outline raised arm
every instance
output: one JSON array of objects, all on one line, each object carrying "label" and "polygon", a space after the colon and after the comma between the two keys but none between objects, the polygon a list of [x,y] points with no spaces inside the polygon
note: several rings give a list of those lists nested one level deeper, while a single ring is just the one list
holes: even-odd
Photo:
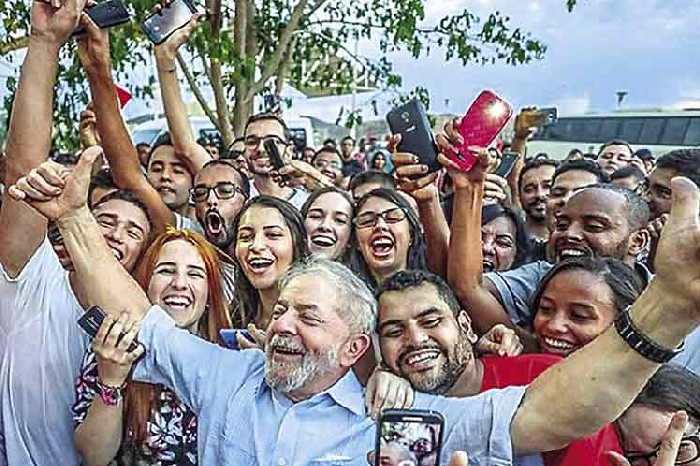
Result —
[{"label": "raised arm", "polygon": [[[497,324],[503,324],[509,327],[515,327],[505,310],[495,297],[484,287],[482,279],[482,265],[483,257],[481,241],[481,215],[484,186],[488,164],[488,154],[483,150],[476,165],[467,173],[461,172],[454,164],[441,154],[440,161],[446,166],[453,181],[454,193],[451,232],[447,257],[447,280],[464,309],[468,309],[473,322],[478,332],[483,334]],[[442,148],[450,144],[446,136],[441,134],[437,137]]]},{"label": "raised arm", "polygon": [[170,134],[176,155],[184,161],[192,174],[196,174],[206,163],[212,159],[208,152],[200,145],[196,141],[189,123],[185,105],[183,101],[177,75],[177,66],[176,61],[178,50],[189,38],[199,21],[200,15],[194,15],[188,25],[174,33],[162,44],[155,46],[155,54],[162,100]]},{"label": "raised arm", "polygon": [[507,178],[511,191],[511,200],[513,206],[522,210],[522,206],[520,202],[519,183],[520,174],[524,166],[524,161],[527,151],[527,141],[537,130],[537,123],[540,117],[536,109],[532,108],[524,108],[516,118],[514,127],[515,133],[511,146],[511,151],[516,152],[520,154]]},{"label": "raised arm", "polygon": [[[14,100],[6,149],[6,172],[5,187],[15,183],[18,178],[39,166],[47,158],[51,145],[53,90],[57,73],[59,49],[66,41],[78,22],[85,0],[65,0],[58,10],[48,3],[34,2],[32,6],[29,44],[22,68]],[[45,218],[13,199],[5,198],[0,215],[0,260],[6,272],[16,277],[44,239],[47,225]]]},{"label": "raised arm", "polygon": [[[619,417],[660,365],[643,357],[622,339],[615,328],[610,328],[595,340],[544,373],[530,385],[511,425],[511,431],[514,449],[519,453],[560,449],[574,440],[591,434],[604,425]],[[683,178],[672,179],[673,203],[670,220],[663,231],[656,260],[656,277],[630,310],[630,320],[639,331],[658,345],[668,348],[675,348],[700,324],[700,269],[697,264],[700,259],[700,191],[690,180]]]},{"label": "raised arm", "polygon": [[132,142],[120,112],[115,85],[112,76],[108,33],[98,28],[85,14],[81,20],[88,33],[79,43],[79,57],[87,74],[97,119],[97,128],[101,138],[105,154],[110,164],[115,182],[119,188],[132,191],[145,204],[157,232],[164,231],[167,226],[175,224],[175,216],[162,200],[158,192],[150,185],[143,172],[138,158],[138,154]]}]

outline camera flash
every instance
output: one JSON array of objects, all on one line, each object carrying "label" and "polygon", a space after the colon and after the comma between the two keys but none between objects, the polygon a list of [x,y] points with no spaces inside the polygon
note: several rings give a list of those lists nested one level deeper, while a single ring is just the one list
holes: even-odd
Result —
[{"label": "camera flash", "polygon": [[501,117],[506,111],[505,105],[501,102],[495,101],[488,107],[487,113],[490,117],[495,119]]}]

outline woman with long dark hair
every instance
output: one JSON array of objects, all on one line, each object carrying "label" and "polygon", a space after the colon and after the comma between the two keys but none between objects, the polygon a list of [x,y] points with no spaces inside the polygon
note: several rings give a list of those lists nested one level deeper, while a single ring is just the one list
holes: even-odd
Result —
[{"label": "woman with long dark hair", "polygon": [[483,207],[482,212],[481,230],[482,242],[483,272],[505,271],[515,268],[522,264],[529,251],[528,237],[523,221],[513,210],[500,204],[490,204]]},{"label": "woman with long dark hair", "polygon": [[309,247],[312,254],[332,260],[344,262],[347,258],[350,249],[353,226],[352,222],[354,215],[354,202],[348,193],[335,187],[327,187],[316,191],[311,194],[301,209],[309,241]]}]

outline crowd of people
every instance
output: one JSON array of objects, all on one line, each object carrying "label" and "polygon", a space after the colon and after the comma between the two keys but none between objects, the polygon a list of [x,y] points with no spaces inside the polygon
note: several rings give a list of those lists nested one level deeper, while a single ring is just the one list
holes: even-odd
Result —
[{"label": "crowd of people", "polygon": [[[496,175],[502,152],[494,148],[470,147],[478,162],[466,173],[446,155],[464,144],[456,117],[435,133],[442,169],[431,173],[418,154],[401,152],[400,136],[390,136],[387,149],[357,143],[352,137],[325,141],[319,149],[296,147],[281,114],[254,114],[230,146],[193,134],[178,83],[176,55],[197,26],[196,18],[154,49],[168,132],[151,145],[134,145],[122,117],[112,73],[108,34],[83,14],[84,0],[33,2],[29,46],[18,80],[3,158],[4,177],[0,230],[0,465],[436,465],[436,430],[399,425],[377,427],[376,421],[387,408],[429,409],[444,416],[440,461],[454,465],[641,466],[700,465],[700,149],[681,149],[657,157],[617,140],[604,143],[597,154],[527,154],[536,109],[521,110],[509,150],[520,154],[506,177]],[[79,23],[87,30],[76,47],[93,97],[76,126],[82,146],[58,157],[52,147],[53,100],[59,51]],[[106,314],[94,339],[82,329],[77,320],[96,305]],[[276,147],[285,164],[280,168],[271,163],[269,145]]]}]

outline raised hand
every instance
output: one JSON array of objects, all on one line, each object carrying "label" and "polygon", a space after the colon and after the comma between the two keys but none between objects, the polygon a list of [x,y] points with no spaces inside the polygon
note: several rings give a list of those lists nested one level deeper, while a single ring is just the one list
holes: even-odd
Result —
[{"label": "raised hand", "polygon": [[502,324],[496,324],[485,334],[480,338],[475,346],[475,349],[483,353],[488,353],[500,356],[516,356],[521,354],[523,350],[523,345],[515,331]]},{"label": "raised hand", "polygon": [[489,167],[489,156],[487,150],[483,148],[471,147],[468,149],[477,156],[477,160],[472,169],[467,172],[462,171],[457,164],[448,158],[443,154],[438,154],[438,161],[446,168],[449,175],[452,179],[455,188],[462,188],[474,185],[482,185],[486,181]]},{"label": "raised hand", "polygon": [[688,311],[688,317],[700,318],[700,269],[698,265],[700,261],[700,190],[690,179],[683,177],[677,177],[671,180],[672,190],[672,204],[669,218],[664,227],[658,244],[654,262],[656,274],[655,281],[660,284],[666,296],[667,304],[675,307],[680,311]]},{"label": "raised hand", "polygon": [[72,171],[61,165],[52,161],[45,162],[25,176],[17,180],[17,182],[8,189],[8,193],[13,199],[25,202],[49,220],[54,221],[65,216],[86,205],[92,167],[95,161],[102,153],[102,147],[94,146],[83,152],[76,166]]},{"label": "raised hand", "polygon": [[[167,40],[160,44],[155,46],[155,53],[157,58],[165,58],[169,60],[174,60],[179,49],[183,44],[187,43],[191,35],[198,25],[203,17],[200,13],[193,15],[187,25],[174,32]],[[163,8],[167,8],[171,2],[166,2],[162,5],[158,4],[154,7],[153,11],[159,13]]]},{"label": "raised hand", "polygon": [[132,365],[144,352],[144,347],[140,344],[132,351],[127,350],[138,334],[139,325],[130,320],[128,313],[121,313],[117,319],[110,316],[106,316],[92,343],[93,348],[95,352],[100,382],[104,385],[115,387],[122,386],[130,373]]},{"label": "raised hand", "polygon": [[532,107],[523,108],[516,118],[514,127],[515,133],[515,137],[519,139],[527,139],[536,133],[541,121],[542,117],[536,108]]},{"label": "raised hand", "polygon": [[386,409],[405,409],[409,408],[413,405],[414,397],[414,391],[408,380],[401,378],[386,370],[377,367],[368,381],[365,394],[365,401],[367,412],[374,420],[378,419],[382,411]]},{"label": "raised hand", "polygon": [[88,0],[52,0],[49,2],[35,0],[32,5],[31,12],[31,22],[30,39],[37,39],[46,43],[60,47],[68,40],[71,34],[77,26],[81,14]]},{"label": "raised hand", "polygon": [[80,20],[80,24],[84,27],[86,32],[81,36],[78,42],[78,55],[84,69],[89,73],[98,71],[111,72],[111,59],[110,52],[109,35],[106,29],[100,29],[87,14],[82,14]]},{"label": "raised hand", "polygon": [[395,167],[395,176],[398,188],[408,193],[419,203],[424,201],[428,201],[438,195],[438,190],[437,183],[439,172],[428,173],[428,166],[420,163],[420,159],[415,155],[410,153],[396,152],[396,149],[401,140],[401,135],[393,135],[389,143],[389,149],[392,154],[392,161]]},{"label": "raised hand", "polygon": [[90,103],[80,115],[79,128],[81,146],[84,149],[101,144],[101,139],[97,130],[97,121],[92,102]]}]

